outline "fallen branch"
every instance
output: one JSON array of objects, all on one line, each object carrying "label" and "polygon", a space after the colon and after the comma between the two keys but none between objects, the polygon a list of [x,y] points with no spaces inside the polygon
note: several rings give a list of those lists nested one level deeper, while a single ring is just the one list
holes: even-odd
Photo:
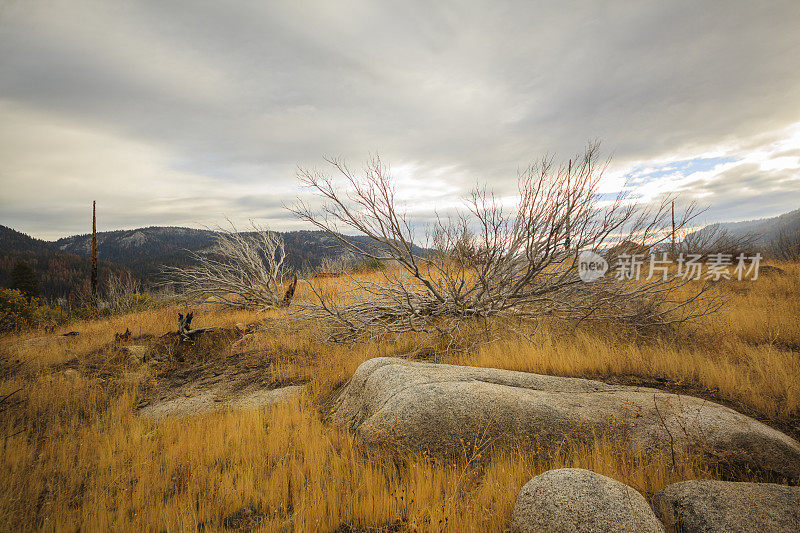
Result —
[{"label": "fallen branch", "polygon": [[0,413],[17,404],[6,403],[10,397],[23,390],[20,388],[1,398],[0,399]]}]

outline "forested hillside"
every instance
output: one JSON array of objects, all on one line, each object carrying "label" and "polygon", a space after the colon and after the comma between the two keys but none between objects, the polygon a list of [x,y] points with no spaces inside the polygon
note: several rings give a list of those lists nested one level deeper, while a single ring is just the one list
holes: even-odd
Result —
[{"label": "forested hillside", "polygon": [[[98,233],[98,257],[126,266],[147,285],[158,279],[163,266],[184,266],[192,263],[191,256],[187,251],[199,252],[212,251],[218,233],[214,231],[175,227],[149,227],[131,230],[122,230]],[[280,233],[284,240],[286,255],[285,265],[292,271],[311,270],[318,268],[325,257],[337,256],[343,252],[341,245],[334,237],[322,231],[293,231]],[[87,257],[91,254],[91,234],[61,238],[54,243],[60,250]],[[353,241],[366,242],[365,237],[347,237]],[[424,249],[416,247],[417,253],[424,253]]]},{"label": "forested hillside", "polygon": [[734,234],[747,235],[751,235],[755,240],[756,244],[764,246],[768,246],[772,243],[781,238],[791,237],[800,241],[800,208],[776,217],[767,218],[730,223],[725,223],[719,224],[719,227],[728,231]]},{"label": "forested hillside", "polygon": [[[52,243],[34,238],[5,226],[0,227],[0,286],[7,287],[11,286],[10,274],[15,265],[20,261],[24,261],[32,267],[38,279],[40,295],[47,300],[63,297],[79,300],[89,294],[90,259],[75,254],[60,250]],[[121,266],[101,259],[98,266],[101,288],[105,284],[110,273],[121,274],[127,270]]]},{"label": "forested hillside", "polygon": [[[149,227],[140,229],[103,232],[97,233],[100,282],[101,291],[110,273],[130,272],[147,289],[151,289],[161,280],[164,266],[187,266],[193,263],[191,252],[213,252],[218,233],[214,231],[175,227]],[[9,274],[19,260],[24,260],[32,266],[38,277],[42,296],[49,300],[60,297],[77,297],[88,294],[91,247],[91,234],[66,237],[54,242],[39,240],[4,226],[0,226],[0,286],[10,287]],[[344,250],[336,239],[323,231],[294,231],[281,233],[285,243],[287,269],[296,271],[317,269],[325,258],[340,255]],[[349,237],[354,241],[365,242],[365,237]],[[424,249],[416,247],[416,253],[424,253]]]}]

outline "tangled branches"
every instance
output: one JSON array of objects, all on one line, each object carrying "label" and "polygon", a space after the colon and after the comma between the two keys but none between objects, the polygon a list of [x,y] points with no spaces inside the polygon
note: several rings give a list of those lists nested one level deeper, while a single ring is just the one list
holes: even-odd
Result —
[{"label": "tangled branches", "polygon": [[239,232],[231,222],[231,230],[220,230],[214,247],[210,251],[189,252],[196,265],[188,267],[168,267],[167,271],[179,292],[188,299],[218,304],[224,307],[237,309],[252,308],[266,308],[289,305],[294,291],[294,284],[288,297],[280,293],[284,279],[284,266],[285,252],[283,239],[280,235],[251,223],[250,232]]},{"label": "tangled branches", "polygon": [[[315,301],[304,306],[306,316],[329,323],[333,339],[351,339],[372,335],[434,331],[457,336],[469,318],[485,320],[494,317],[534,318],[549,314],[577,320],[617,319],[628,321],[639,327],[668,324],[705,314],[709,309],[688,306],[700,300],[706,288],[687,294],[684,280],[666,277],[634,282],[611,274],[588,284],[579,277],[579,254],[592,251],[600,256],[615,245],[631,242],[649,252],[661,246],[671,235],[668,200],[652,208],[641,208],[622,195],[601,205],[597,186],[608,161],[598,161],[598,145],[590,145],[579,158],[557,167],[549,157],[519,173],[518,184],[519,197],[513,210],[504,209],[502,201],[485,190],[475,190],[467,201],[468,211],[446,220],[440,218],[427,232],[426,252],[415,248],[411,221],[399,209],[389,169],[377,157],[369,162],[363,175],[356,175],[341,160],[327,160],[347,183],[344,189],[335,187],[332,177],[317,171],[301,170],[298,178],[328,203],[316,212],[302,202],[291,209],[297,216],[334,236],[351,253],[395,266],[370,277],[349,277],[347,292],[334,296],[311,283]],[[693,216],[691,208],[676,225],[680,231]],[[368,237],[357,241],[342,234],[342,230]]]}]

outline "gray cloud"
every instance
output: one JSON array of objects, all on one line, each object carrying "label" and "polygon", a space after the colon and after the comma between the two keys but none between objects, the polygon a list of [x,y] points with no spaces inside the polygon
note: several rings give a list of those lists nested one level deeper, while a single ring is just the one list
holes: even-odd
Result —
[{"label": "gray cloud", "polygon": [[[295,225],[278,206],[300,193],[293,178],[296,165],[317,165],[324,154],[343,155],[355,163],[378,151],[414,186],[426,185],[427,200],[447,203],[480,180],[505,193],[512,191],[516,169],[547,151],[567,157],[597,137],[615,158],[612,173],[663,160],[685,160],[717,153],[752,166],[746,155],[757,149],[777,158],[779,151],[765,149],[786,136],[786,129],[800,121],[799,3],[790,0],[769,2],[407,2],[392,4],[365,2],[272,3],[226,2],[11,2],[0,11],[0,131],[1,222],[47,238],[85,230],[85,207],[95,197],[106,207],[109,227],[161,224],[214,224],[226,213],[234,219],[263,218],[277,228]],[[682,185],[687,195],[704,195],[719,218],[749,212],[762,216],[787,207],[786,194],[800,192],[784,173],[756,168],[728,169],[710,187],[703,177]],[[757,184],[758,203],[742,183]],[[789,154],[800,146],[782,147]]]},{"label": "gray cloud", "polygon": [[[742,164],[720,174],[712,180],[690,183],[682,189],[688,197],[697,197],[701,202],[705,199],[713,199],[713,216],[718,220],[741,220],[759,218],[765,213],[781,213],[789,210],[798,205],[798,198],[800,198],[800,176],[796,170],[764,171],[754,164]],[[742,197],[750,199],[746,202],[742,201]],[[702,218],[708,219],[708,214]]]}]

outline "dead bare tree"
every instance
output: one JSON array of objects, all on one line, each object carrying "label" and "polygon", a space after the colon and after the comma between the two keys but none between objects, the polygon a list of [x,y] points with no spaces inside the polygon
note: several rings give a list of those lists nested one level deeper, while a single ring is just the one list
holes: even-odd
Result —
[{"label": "dead bare tree", "polygon": [[[438,332],[457,337],[469,318],[503,317],[533,318],[548,314],[577,319],[622,319],[640,326],[663,325],[692,318],[709,310],[697,310],[689,304],[701,300],[705,287],[687,295],[680,290],[687,281],[672,278],[635,281],[611,275],[588,284],[579,277],[578,254],[587,250],[597,252],[619,242],[634,242],[651,247],[670,239],[670,198],[652,208],[640,207],[622,195],[602,206],[599,202],[596,188],[608,161],[599,161],[597,144],[591,144],[581,156],[564,166],[556,166],[550,156],[520,172],[518,183],[519,201],[509,213],[495,196],[485,190],[475,190],[467,201],[468,211],[446,220],[440,218],[427,233],[427,254],[414,247],[412,224],[396,203],[395,189],[388,168],[377,157],[369,161],[362,176],[351,171],[340,159],[327,160],[344,180],[346,189],[336,187],[332,178],[322,172],[300,169],[299,180],[328,202],[317,212],[301,201],[291,209],[300,218],[333,235],[350,253],[399,266],[377,273],[378,279],[349,276],[345,293],[333,297],[309,281],[314,300],[301,306],[307,317],[328,322],[332,339],[353,339],[365,336],[409,332]],[[691,209],[675,224],[679,231],[695,215]],[[342,229],[369,237],[358,242],[342,234]]]},{"label": "dead bare tree", "polygon": [[343,253],[338,255],[326,256],[321,260],[317,273],[323,275],[342,275],[352,268],[352,267],[356,262],[356,257],[351,253]]},{"label": "dead bare tree", "polygon": [[687,234],[677,246],[677,253],[692,254],[705,258],[712,254],[726,254],[736,258],[739,254],[752,255],[755,251],[755,236],[750,234],[734,234],[717,224],[712,224],[701,229]]},{"label": "dead bare tree", "polygon": [[141,283],[131,274],[127,272],[116,274],[112,272],[108,277],[105,297],[109,307],[114,312],[124,312],[131,311],[135,307],[137,296],[141,294]]},{"label": "dead bare tree", "polygon": [[800,228],[794,232],[788,230],[783,230],[778,233],[767,248],[768,253],[773,257],[782,261],[795,262],[800,261]]},{"label": "dead bare tree", "polygon": [[98,273],[97,250],[96,216],[96,201],[93,201],[92,227],[91,272],[90,279],[91,293],[91,306],[98,307]]},{"label": "dead bare tree", "polygon": [[190,253],[196,265],[184,267],[167,267],[166,272],[178,291],[187,299],[217,304],[227,308],[268,308],[289,305],[294,289],[287,299],[285,294],[281,294],[285,274],[284,261],[286,256],[283,239],[280,235],[251,223],[250,232],[239,232],[231,222],[231,229],[220,230],[215,245],[211,250]]}]

